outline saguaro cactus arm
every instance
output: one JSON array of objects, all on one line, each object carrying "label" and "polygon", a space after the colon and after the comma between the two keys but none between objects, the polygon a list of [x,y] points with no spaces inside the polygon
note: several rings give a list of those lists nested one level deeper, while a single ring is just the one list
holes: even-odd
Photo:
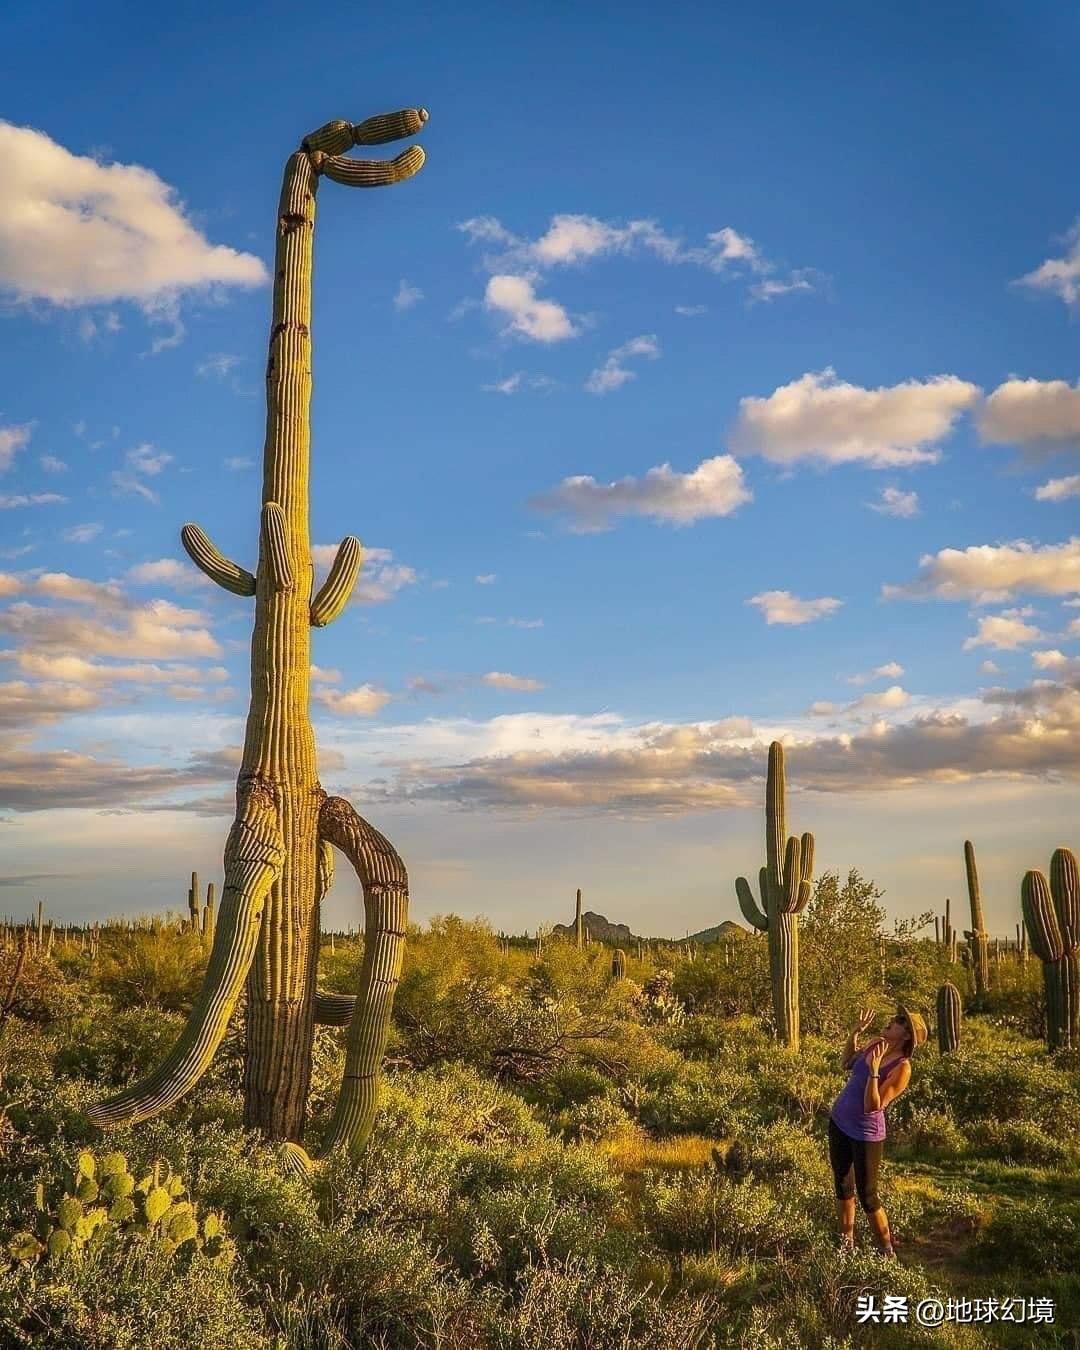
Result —
[{"label": "saguaro cactus arm", "polygon": [[1065,946],[1052,898],[1050,886],[1044,874],[1037,870],[1028,870],[1023,879],[1021,893],[1022,907],[1025,925],[1030,936],[1030,943],[1038,958],[1045,963],[1053,963],[1061,960],[1065,953]]},{"label": "saguaro cactus arm", "polygon": [[290,589],[293,584],[293,574],[290,556],[287,521],[281,507],[275,502],[269,501],[263,504],[261,515],[266,562],[273,589],[280,592]]},{"label": "saguaro cactus arm", "polygon": [[341,850],[353,865],[363,889],[365,908],[365,947],[361,973],[361,987],[349,1026],[344,1077],[332,1120],[323,1146],[322,1157],[337,1148],[361,1149],[370,1134],[376,1110],[379,1074],[389,1030],[392,1004],[400,973],[408,913],[408,879],[404,863],[389,841],[359,816],[345,798],[327,798],[320,811],[319,835]]},{"label": "saguaro cactus arm", "polygon": [[1065,953],[1075,952],[1080,944],[1080,872],[1075,855],[1069,849],[1059,848],[1052,854],[1049,881]]},{"label": "saguaro cactus arm", "polygon": [[254,955],[267,894],[280,872],[285,856],[275,810],[258,790],[249,795],[244,812],[234,823],[225,846],[225,880],[213,946],[202,987],[187,1024],[171,1052],[155,1071],[116,1095],[88,1109],[91,1122],[103,1127],[137,1123],[167,1108],[187,1092],[205,1072],[225,1032]]},{"label": "saguaro cactus arm", "polygon": [[226,590],[241,596],[253,596],[256,591],[256,580],[253,574],[244,569],[220,553],[203,530],[198,525],[189,522],[181,529],[181,541],[192,562],[206,575]]},{"label": "saguaro cactus arm", "polygon": [[340,544],[326,579],[313,599],[310,609],[310,622],[313,627],[324,627],[334,620],[343,610],[350,597],[361,568],[363,552],[360,540],[348,535]]},{"label": "saguaro cactus arm", "polygon": [[744,877],[738,876],[735,882],[736,893],[741,911],[749,923],[754,927],[762,931],[768,931],[768,918],[759,909],[748,882]]}]

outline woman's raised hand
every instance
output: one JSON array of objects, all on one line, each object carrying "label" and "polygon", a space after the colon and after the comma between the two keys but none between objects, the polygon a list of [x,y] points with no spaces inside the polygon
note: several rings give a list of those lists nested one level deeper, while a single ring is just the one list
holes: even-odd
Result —
[{"label": "woman's raised hand", "polygon": [[865,1008],[860,1011],[855,1030],[857,1035],[865,1031],[873,1021],[876,1014],[875,1010],[871,1008]]}]

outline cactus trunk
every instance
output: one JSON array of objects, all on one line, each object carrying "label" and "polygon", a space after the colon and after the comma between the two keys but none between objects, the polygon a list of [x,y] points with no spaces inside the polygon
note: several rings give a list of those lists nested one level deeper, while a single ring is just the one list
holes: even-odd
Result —
[{"label": "cactus trunk", "polygon": [[[278,208],[272,319],[266,380],[267,405],[258,568],[253,575],[222,556],[197,526],[186,525],[181,536],[192,561],[228,591],[256,598],[251,648],[251,697],[237,790],[237,815],[225,847],[225,878],[204,985],[180,1039],[157,1071],[89,1112],[98,1125],[133,1123],[168,1107],[192,1086],[208,1067],[246,981],[245,1123],[272,1139],[299,1141],[304,1125],[314,1027],[320,1004],[316,989],[320,903],[333,878],[331,843],[346,853],[362,881],[367,925],[361,988],[350,1021],[346,1075],[326,1147],[361,1146],[370,1130],[382,1053],[400,964],[407,909],[407,876],[397,852],[341,799],[327,798],[317,776],[314,734],[309,715],[310,629],[328,624],[345,605],[359,568],[360,545],[346,539],[326,582],[314,598],[309,522],[312,243],[319,176],[369,187],[399,181],[415,173],[424,160],[417,146],[390,162],[361,162],[340,154],[353,144],[382,142],[418,132],[427,114],[409,110],[360,124],[331,123],[311,135],[287,162]],[[198,880],[192,879],[192,919]]]},{"label": "cactus trunk", "polygon": [[575,927],[574,925],[575,937],[575,944],[578,949],[584,948],[584,934],[582,914],[582,893],[579,887],[576,892]]},{"label": "cactus trunk", "polygon": [[962,1011],[959,990],[950,981],[939,987],[937,995],[937,1030],[939,1050],[941,1054],[951,1053],[958,1049],[961,1037]]},{"label": "cactus trunk", "polygon": [[1025,928],[1032,948],[1043,964],[1048,1049],[1052,1051],[1080,1046],[1080,974],[1078,970],[1078,951],[1080,947],[1080,875],[1074,855],[1068,849],[1057,849],[1052,857],[1049,882],[1041,871],[1031,870],[1024,876],[1021,894]]},{"label": "cactus trunk", "polygon": [[975,984],[976,999],[984,999],[989,987],[988,938],[985,928],[979,881],[973,844],[965,840],[964,847],[965,868],[970,903],[972,926],[970,932],[965,934],[970,944]]}]

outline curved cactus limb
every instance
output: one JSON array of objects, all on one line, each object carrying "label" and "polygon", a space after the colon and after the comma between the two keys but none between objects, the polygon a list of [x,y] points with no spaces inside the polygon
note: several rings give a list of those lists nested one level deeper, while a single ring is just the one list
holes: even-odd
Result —
[{"label": "curved cactus limb", "polygon": [[374,1121],[381,1064],[389,1031],[392,1004],[400,973],[408,914],[408,881],[405,865],[389,841],[359,816],[344,798],[329,798],[323,803],[319,819],[320,836],[342,851],[353,865],[363,889],[365,908],[365,947],[361,975],[361,988],[349,1026],[345,1072],[337,1104],[320,1156],[342,1147],[357,1151],[366,1143]]},{"label": "curved cactus limb", "polygon": [[352,536],[347,536],[340,544],[326,579],[312,601],[310,609],[310,622],[313,627],[324,627],[334,620],[347,604],[360,571],[362,562],[362,547],[359,540]]},{"label": "curved cactus limb", "polygon": [[316,993],[314,1001],[314,1020],[317,1025],[340,1027],[349,1026],[358,1001],[355,995],[326,992],[321,990]]},{"label": "curved cactus limb", "polygon": [[241,596],[253,596],[256,591],[256,580],[254,575],[222,555],[199,525],[189,522],[181,529],[181,541],[192,562],[206,575],[224,589]]},{"label": "curved cactus limb", "polygon": [[280,872],[285,854],[273,805],[253,791],[240,818],[235,821],[225,846],[225,880],[214,940],[204,982],[183,1032],[170,1052],[156,1070],[123,1091],[89,1109],[90,1121],[102,1127],[134,1124],[166,1109],[193,1087],[209,1065],[225,1032],[254,955],[266,896]]},{"label": "curved cactus limb", "polygon": [[768,919],[760,910],[746,879],[740,876],[736,878],[735,884],[738,901],[743,915],[752,926],[761,931],[767,931],[769,926]]},{"label": "curved cactus limb", "polygon": [[391,160],[362,160],[343,155],[328,155],[318,151],[311,152],[310,157],[315,172],[345,186],[366,188],[392,185],[404,181],[413,176],[421,169],[425,161],[425,153],[419,145],[413,145]]}]

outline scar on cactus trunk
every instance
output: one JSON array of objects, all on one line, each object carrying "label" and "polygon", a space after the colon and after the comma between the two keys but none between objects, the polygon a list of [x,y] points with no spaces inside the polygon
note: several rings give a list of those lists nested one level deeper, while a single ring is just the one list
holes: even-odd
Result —
[{"label": "scar on cactus trunk", "polygon": [[[322,1155],[338,1147],[362,1148],[372,1128],[379,1075],[403,951],[408,901],[407,870],[391,844],[340,798],[328,797],[317,777],[314,735],[309,714],[310,630],[328,625],[345,607],[359,572],[362,546],[352,536],[343,540],[325,582],[315,595],[309,519],[312,252],[316,194],[322,176],[346,185],[372,187],[404,181],[424,163],[423,150],[414,145],[391,161],[360,161],[343,154],[351,145],[380,144],[417,133],[428,119],[425,110],[411,109],[357,123],[331,122],[309,136],[287,161],[278,209],[272,318],[266,376],[267,406],[258,564],[254,575],[222,555],[198,526],[186,524],[180,537],[194,563],[228,592],[254,598],[250,706],[237,789],[237,813],[224,850],[224,884],[204,983],[177,1044],[155,1071],[88,1112],[101,1127],[134,1124],[167,1109],[195,1084],[211,1063],[246,981],[245,1123],[273,1140],[292,1141],[292,1166],[311,1162],[299,1143],[303,1136],[315,1024],[348,1025],[345,1075]],[[358,997],[320,994],[315,987],[321,902],[333,880],[333,847],[344,853],[360,877],[365,903],[365,946]]]},{"label": "scar on cactus trunk", "polygon": [[786,838],[786,792],[783,744],[774,740],[769,749],[766,789],[766,838],[767,864],[758,871],[762,905],[759,909],[746,878],[738,877],[734,886],[743,915],[755,928],[768,933],[772,993],[777,1037],[784,1045],[797,1049],[800,1041],[799,1006],[798,918],[810,899],[814,841],[811,833]]}]

